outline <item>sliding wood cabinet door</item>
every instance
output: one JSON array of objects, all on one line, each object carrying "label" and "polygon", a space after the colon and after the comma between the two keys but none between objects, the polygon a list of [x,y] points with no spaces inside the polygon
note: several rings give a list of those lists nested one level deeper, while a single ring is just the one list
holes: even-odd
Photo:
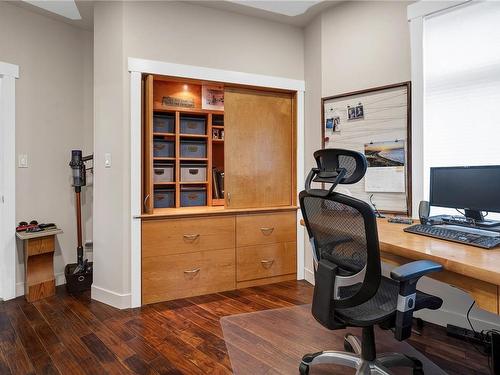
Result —
[{"label": "sliding wood cabinet door", "polygon": [[291,94],[261,91],[230,87],[225,89],[224,118],[225,126],[225,189],[226,206],[232,208],[270,207],[291,205],[292,197],[294,187],[293,170],[295,150],[294,139],[293,99]]},{"label": "sliding wood cabinet door", "polygon": [[143,81],[144,90],[143,91],[143,120],[144,124],[143,129],[143,161],[142,165],[143,169],[143,212],[147,214],[153,213],[153,204],[154,200],[153,193],[153,76],[148,74]]}]

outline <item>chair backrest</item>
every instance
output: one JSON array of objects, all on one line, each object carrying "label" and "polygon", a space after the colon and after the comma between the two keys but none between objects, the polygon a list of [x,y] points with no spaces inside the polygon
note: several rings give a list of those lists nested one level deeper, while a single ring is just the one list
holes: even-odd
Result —
[{"label": "chair backrest", "polygon": [[[358,305],[370,299],[378,290],[381,278],[381,270],[376,218],[375,214],[371,206],[363,201],[340,193],[332,192],[325,195],[326,189],[308,189],[301,192],[299,196],[300,206],[309,237],[313,246],[315,261],[326,259],[337,267],[336,293],[333,297],[335,307],[349,307]],[[359,181],[363,176],[366,169],[366,160],[362,154],[356,152],[336,149],[331,149],[330,155],[322,150],[322,159],[324,170],[335,168],[342,168],[349,169],[344,180],[339,183],[351,183],[355,180]],[[335,166],[328,166],[327,157]],[[342,161],[347,161],[348,166],[344,166]]]},{"label": "chair backrest", "polygon": [[316,161],[319,172],[317,178],[313,181],[322,182],[329,182],[328,178],[324,179],[323,175],[341,169],[345,169],[345,175],[339,183],[342,184],[352,184],[358,182],[365,175],[367,167],[367,162],[365,156],[359,152],[342,149],[323,149],[315,151],[313,155]]}]

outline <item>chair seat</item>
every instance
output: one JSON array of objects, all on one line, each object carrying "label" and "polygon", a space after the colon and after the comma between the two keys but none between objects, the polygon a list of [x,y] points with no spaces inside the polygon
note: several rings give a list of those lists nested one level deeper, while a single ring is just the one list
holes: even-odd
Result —
[{"label": "chair seat", "polygon": [[[335,308],[335,317],[344,322],[349,326],[358,326],[363,327],[382,323],[395,318],[399,289],[399,282],[386,277],[382,277],[378,291],[372,298],[358,306],[343,309]],[[441,298],[416,290],[416,298],[415,311],[425,308],[433,310],[439,309],[443,302]],[[339,289],[341,297],[353,295],[361,284]]]}]

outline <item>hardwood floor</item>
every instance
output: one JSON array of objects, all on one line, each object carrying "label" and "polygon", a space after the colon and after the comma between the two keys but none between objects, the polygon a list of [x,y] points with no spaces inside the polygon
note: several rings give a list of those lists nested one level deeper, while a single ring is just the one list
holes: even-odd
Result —
[{"label": "hardwood floor", "polygon": [[[132,310],[118,310],[98,302],[91,301],[88,293],[78,297],[68,296],[63,287],[58,287],[56,296],[29,304],[22,298],[0,303],[0,374],[217,374],[231,373],[231,365],[219,320],[224,316],[310,303],[313,288],[305,282],[293,281],[155,304]],[[488,374],[487,359],[477,353],[470,344],[447,337],[444,328],[427,323],[422,336],[413,335],[410,343],[450,374]]]}]

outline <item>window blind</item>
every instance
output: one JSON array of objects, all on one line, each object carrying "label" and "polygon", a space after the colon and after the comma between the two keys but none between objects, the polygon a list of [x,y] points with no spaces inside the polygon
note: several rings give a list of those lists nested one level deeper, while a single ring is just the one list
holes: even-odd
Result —
[{"label": "window blind", "polygon": [[[500,2],[478,2],[459,7],[425,18],[424,27],[424,123],[423,127],[424,145],[424,185],[425,199],[429,199],[429,167],[447,166],[500,165]],[[433,209],[433,214],[454,213],[448,209]],[[500,215],[493,214],[489,216],[499,218]]]}]

